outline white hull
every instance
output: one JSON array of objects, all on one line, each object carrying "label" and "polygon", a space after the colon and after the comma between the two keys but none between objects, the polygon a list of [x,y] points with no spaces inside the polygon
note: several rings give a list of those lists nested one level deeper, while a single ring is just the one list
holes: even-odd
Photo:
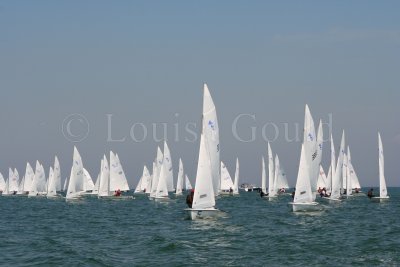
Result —
[{"label": "white hull", "polygon": [[57,195],[47,196],[45,197],[48,199],[59,199],[64,198],[62,195],[58,194]]},{"label": "white hull", "polygon": [[325,200],[332,204],[339,203],[343,202],[342,201],[341,199],[335,198],[325,197],[320,198],[323,200]]},{"label": "white hull", "polygon": [[168,197],[156,197],[153,199],[157,202],[166,202],[170,201],[170,198]]},{"label": "white hull", "polygon": [[191,220],[203,219],[208,218],[213,218],[217,216],[219,212],[219,210],[214,208],[200,209],[193,209],[189,208],[184,210],[187,211]]},{"label": "white hull", "polygon": [[288,204],[292,206],[292,207],[293,212],[301,212],[316,211],[320,211],[322,208],[320,204],[316,202],[306,203],[294,203],[292,202]]},{"label": "white hull", "polygon": [[385,197],[373,197],[370,199],[374,202],[385,202],[389,200],[389,196]]},{"label": "white hull", "polygon": [[98,199],[109,200],[127,200],[134,199],[134,197],[132,196],[98,196]]}]

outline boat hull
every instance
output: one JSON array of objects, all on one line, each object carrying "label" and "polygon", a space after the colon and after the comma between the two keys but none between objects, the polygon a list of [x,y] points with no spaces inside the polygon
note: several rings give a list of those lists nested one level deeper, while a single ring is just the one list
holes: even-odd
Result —
[{"label": "boat hull", "polygon": [[319,211],[323,208],[322,207],[319,203],[315,202],[307,203],[294,203],[292,202],[288,204],[292,206],[293,213],[294,212],[304,212],[315,211]]},{"label": "boat hull", "polygon": [[98,199],[109,200],[130,200],[135,198],[132,196],[98,196]]},{"label": "boat hull", "polygon": [[185,209],[188,213],[190,219],[193,220],[210,218],[214,218],[218,216],[219,210],[214,208],[200,209],[195,209],[187,208],[189,209]]},{"label": "boat hull", "polygon": [[390,199],[388,195],[387,197],[373,197],[372,196],[371,201],[376,202],[385,202],[389,200]]}]

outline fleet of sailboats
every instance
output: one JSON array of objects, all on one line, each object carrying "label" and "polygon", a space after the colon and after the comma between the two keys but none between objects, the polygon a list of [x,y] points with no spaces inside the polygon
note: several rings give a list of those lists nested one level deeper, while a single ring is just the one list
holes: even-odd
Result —
[{"label": "fleet of sailboats", "polygon": [[[175,198],[183,196],[186,190],[193,199],[187,201],[189,208],[185,209],[192,220],[217,216],[221,211],[216,208],[216,196],[221,195],[239,195],[239,161],[237,157],[234,179],[232,179],[227,167],[220,158],[220,147],[219,128],[216,109],[207,84],[203,85],[203,105],[198,162],[194,189],[185,171],[182,160],[180,158],[176,183],[174,185],[174,177],[172,155],[165,139],[162,151],[159,146],[151,171],[145,165],[134,194],[147,194],[151,200],[162,201],[170,201],[170,193],[174,192]],[[318,194],[333,203],[340,203],[345,197],[350,198],[360,192],[361,186],[353,164],[349,145],[346,152],[345,132],[343,131],[339,150],[337,156],[332,133],[330,137],[330,167],[326,173],[321,163],[323,154],[324,142],[323,124],[320,119],[317,131],[308,105],[305,105],[304,134],[301,151],[295,190],[292,196],[294,200],[289,203],[294,212],[322,210],[322,205],[315,200]],[[81,156],[74,146],[72,165],[70,175],[66,178],[62,188],[60,163],[56,155],[54,165],[49,168],[47,180],[43,165],[36,160],[35,171],[27,161],[24,177],[20,180],[18,170],[9,168],[9,174],[6,181],[0,172],[0,192],[5,196],[15,195],[33,197],[61,198],[63,190],[67,201],[80,199],[87,195],[95,195],[100,199],[133,199],[133,196],[122,196],[122,192],[130,191],[128,180],[125,174],[118,155],[110,150],[109,159],[104,155],[100,163],[100,170],[95,183],[88,171],[84,168]],[[279,156],[273,153],[269,141],[267,147],[268,169],[268,181],[264,154],[262,158],[261,181],[260,195],[274,200],[289,187],[286,175]],[[384,171],[384,158],[382,140],[378,132],[379,196],[370,197],[375,201],[389,200]]]}]

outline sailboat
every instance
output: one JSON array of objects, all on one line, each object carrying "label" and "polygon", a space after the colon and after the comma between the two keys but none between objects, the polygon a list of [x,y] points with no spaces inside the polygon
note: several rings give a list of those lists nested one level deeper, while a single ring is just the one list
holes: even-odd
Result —
[{"label": "sailboat", "polygon": [[158,147],[157,150],[157,154],[153,170],[153,176],[151,188],[151,192],[149,197],[150,199],[154,199],[156,195],[157,191],[157,187],[158,185],[161,168],[161,167],[163,163],[163,154],[161,151],[160,147]]},{"label": "sailboat", "polygon": [[49,175],[47,186],[47,192],[46,197],[49,198],[56,198],[60,196],[58,195],[57,194],[57,183],[56,178],[54,175],[54,169],[51,167],[50,166]]},{"label": "sailboat", "polygon": [[91,176],[88,171],[84,168],[83,169],[84,183],[83,188],[86,193],[91,193],[95,189],[95,185],[91,177]]},{"label": "sailboat", "polygon": [[163,162],[163,166],[165,163],[165,173],[164,173],[167,186],[168,192],[173,192],[175,191],[173,177],[173,171],[172,160],[170,150],[168,146],[166,141],[164,141],[164,151],[163,156],[164,154]]},{"label": "sailboat", "polygon": [[66,201],[79,199],[83,196],[85,192],[84,187],[84,180],[83,165],[81,157],[76,147],[74,147],[73,160],[73,167],[72,165],[66,196]]},{"label": "sailboat", "polygon": [[130,190],[127,180],[120,161],[118,155],[114,154],[111,150],[110,153],[110,189],[113,191],[119,190],[122,191],[126,191],[126,192]]},{"label": "sailboat", "polygon": [[29,197],[41,197],[45,196],[47,192],[45,172],[43,166],[37,161],[36,160],[35,175],[28,196]]},{"label": "sailboat", "polygon": [[277,193],[277,189],[275,187],[275,165],[272,151],[269,141],[268,143],[268,153],[269,165],[268,163],[269,170],[268,189],[268,196],[270,199],[276,197],[278,192]]},{"label": "sailboat", "polygon": [[233,190],[233,194],[235,195],[239,195],[239,161],[237,157],[236,162],[236,166],[235,177]]},{"label": "sailboat", "polygon": [[216,108],[215,106],[209,90],[207,84],[204,84],[203,89],[204,89],[203,100],[202,133],[204,137],[205,144],[209,153],[211,167],[213,190],[216,197],[219,194],[220,190],[221,173],[220,162],[220,154],[219,131],[219,126],[217,118]]},{"label": "sailboat", "polygon": [[221,177],[220,194],[223,195],[229,195],[234,192],[233,191],[234,183],[233,185],[232,179],[230,175],[228,170],[223,162],[221,160]]},{"label": "sailboat", "polygon": [[341,142],[338,159],[337,162],[336,167],[334,167],[334,161],[335,161],[334,157],[333,140],[331,135],[331,150],[332,157],[331,162],[332,174],[331,193],[330,197],[326,198],[331,202],[340,202],[341,194],[342,179],[343,173],[343,167],[345,151],[345,133],[343,130]]},{"label": "sailboat", "polygon": [[188,191],[192,190],[192,188],[193,188],[191,183],[187,175],[185,175],[185,190]]},{"label": "sailboat", "polygon": [[[116,190],[112,187],[111,182],[112,173],[115,172],[122,176],[123,172],[122,173],[118,173],[120,170],[118,166],[120,166],[118,163],[119,161],[116,155],[110,150],[110,165],[105,154],[103,157],[100,175],[99,176],[100,182],[99,180],[98,197],[100,199],[105,199],[120,200],[133,199],[133,196],[124,196],[116,194]],[[118,181],[118,178],[114,180],[114,181]]]},{"label": "sailboat", "polygon": [[6,183],[2,174],[0,172],[0,194],[1,194],[5,191],[6,185]]},{"label": "sailboat", "polygon": [[193,207],[185,209],[188,212],[191,219],[195,220],[199,218],[203,218],[212,217],[216,215],[219,210],[215,208],[215,198],[213,182],[212,169],[210,155],[205,142],[205,138],[203,134],[201,134],[200,142],[199,157],[196,176],[195,189],[192,206]]},{"label": "sailboat", "polygon": [[262,156],[262,176],[261,181],[262,179],[261,184],[262,184],[261,187],[262,194],[263,196],[267,196],[268,195],[267,188],[266,170],[266,169],[264,156],[263,158]]},{"label": "sailboat", "polygon": [[164,157],[162,161],[162,163],[160,167],[160,172],[157,185],[156,192],[154,198],[157,201],[162,201],[169,200],[168,189],[168,184],[167,179],[169,179],[169,177],[170,173],[168,169],[169,167],[169,160],[165,156],[165,145],[164,148]]},{"label": "sailboat", "polygon": [[350,147],[348,147],[348,152],[347,154],[348,158],[349,176],[351,180],[351,184],[353,191],[357,194],[361,192],[361,186],[353,164],[352,163],[351,155],[350,151]]},{"label": "sailboat", "polygon": [[289,203],[291,205],[294,212],[305,211],[311,211],[320,210],[319,204],[316,202],[314,202],[314,193],[312,192],[310,180],[310,171],[309,164],[305,151],[305,147],[302,143],[300,162],[296,186],[295,196],[293,202]]},{"label": "sailboat", "polygon": [[23,180],[23,183],[20,194],[26,195],[29,194],[30,188],[31,188],[34,177],[34,171],[28,161],[27,163],[25,173]]},{"label": "sailboat", "polygon": [[143,169],[142,175],[134,192],[136,194],[143,194],[147,191],[146,190],[149,182],[150,184],[151,180],[151,177],[149,171],[145,165]]},{"label": "sailboat", "polygon": [[62,191],[61,182],[61,170],[59,161],[57,156],[55,156],[53,172],[54,172],[54,176],[56,187],[55,185],[57,193]]},{"label": "sailboat", "polygon": [[180,196],[183,194],[184,176],[184,171],[183,164],[181,159],[179,159],[179,168],[177,182],[175,195]]},{"label": "sailboat", "polygon": [[9,175],[6,181],[5,189],[2,194],[4,196],[12,196],[17,194],[19,185],[19,178],[18,173],[14,172],[16,171],[16,169],[13,171],[10,167],[9,169]]},{"label": "sailboat", "polygon": [[388,200],[389,198],[388,194],[387,193],[387,188],[385,179],[384,168],[384,157],[383,146],[381,137],[380,133],[378,133],[379,151],[379,185],[380,193],[379,197],[372,197],[371,199],[378,202]]},{"label": "sailboat", "polygon": [[320,165],[320,170],[317,184],[317,188],[320,189],[327,188],[327,177],[324,170],[323,169],[322,165]]}]

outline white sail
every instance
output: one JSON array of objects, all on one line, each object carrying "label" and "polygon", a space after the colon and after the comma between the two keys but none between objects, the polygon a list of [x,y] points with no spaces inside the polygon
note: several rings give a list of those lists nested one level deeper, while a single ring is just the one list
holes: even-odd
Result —
[{"label": "white sail", "polygon": [[320,166],[320,170],[317,184],[317,189],[320,189],[327,188],[327,178],[322,166]]},{"label": "white sail", "polygon": [[24,194],[24,189],[25,177],[24,175],[20,181],[17,194]]},{"label": "white sail", "polygon": [[165,171],[165,177],[167,185],[168,191],[168,192],[172,192],[175,191],[173,177],[173,168],[171,155],[170,150],[168,146],[166,141],[164,141],[164,155]]},{"label": "white sail", "polygon": [[204,86],[203,111],[202,132],[205,139],[205,143],[209,154],[212,171],[213,191],[215,195],[218,195],[220,191],[220,182],[221,178],[220,167],[220,154],[219,131],[219,125],[218,123],[216,109],[212,98],[207,85],[205,83]]},{"label": "white sail", "polygon": [[156,167],[156,163],[154,161],[152,164],[152,173],[153,174],[149,175],[147,185],[145,189],[146,194],[150,194],[151,192],[152,185],[153,181],[153,177],[155,172]]},{"label": "white sail", "polygon": [[[313,192],[316,192],[317,181],[318,177],[320,161],[319,154],[322,149],[322,141],[320,147],[319,144],[321,138],[323,138],[322,129],[322,125],[320,122],[319,133],[318,131],[319,136],[317,141],[317,136],[315,132],[314,120],[313,119],[308,105],[306,105],[305,111],[304,134],[304,138],[303,142],[305,151],[305,156],[306,154],[309,170],[310,178],[310,182]],[[313,194],[315,200],[315,194]]]},{"label": "white sail", "polygon": [[179,169],[177,181],[176,191],[176,195],[182,195],[184,179],[184,171],[183,164],[181,159],[179,159]]},{"label": "white sail", "polygon": [[146,166],[144,166],[141,178],[138,183],[137,187],[135,189],[135,193],[144,192],[145,192],[149,182],[150,175],[149,171]]},{"label": "white sail", "polygon": [[332,180],[332,166],[330,166],[328,172],[328,174],[326,180],[326,190],[327,192],[331,192]]},{"label": "white sail", "polygon": [[344,167],[345,165],[346,179],[346,196],[348,197],[352,195],[352,187],[350,173],[349,157],[346,154],[345,156],[345,162]]},{"label": "white sail", "polygon": [[0,172],[0,192],[4,192],[6,189],[6,183],[2,174]]},{"label": "white sail", "polygon": [[14,192],[18,192],[19,182],[19,175],[16,169],[15,168],[13,172],[10,168],[11,172],[8,173],[12,175],[10,177],[9,175],[9,180],[8,189],[11,195]]},{"label": "white sail", "polygon": [[68,186],[66,197],[67,200],[77,198],[84,193],[84,184],[83,165],[82,160],[80,155],[76,147],[74,147],[73,162],[73,167],[72,165]]},{"label": "white sail", "polygon": [[93,191],[95,189],[95,185],[88,171],[84,168],[83,167],[84,184],[83,189],[84,187],[84,191],[88,192],[89,191]]},{"label": "white sail", "polygon": [[270,189],[270,193],[269,197],[273,197],[277,194],[279,189],[278,186],[278,182],[280,174],[280,165],[279,158],[277,154],[275,154],[275,159],[274,163],[275,163],[274,169],[275,171],[274,176],[274,180],[272,189],[272,195]]},{"label": "white sail", "polygon": [[160,148],[158,146],[157,151],[157,155],[155,165],[155,170],[153,170],[153,175],[151,191],[150,197],[155,198],[157,191],[157,187],[159,182],[159,178],[162,164],[163,164],[163,153],[162,153]]},{"label": "white sail", "polygon": [[23,188],[23,192],[29,192],[34,178],[34,172],[31,166],[28,161],[26,166],[24,183]]},{"label": "white sail", "polygon": [[221,183],[220,188],[221,192],[230,192],[231,188],[233,191],[234,184],[233,186],[233,182],[228,170],[223,162],[221,160]]},{"label": "white sail", "polygon": [[110,174],[110,190],[113,191],[119,190],[124,191],[129,191],[129,186],[126,178],[121,164],[118,157],[111,151],[110,152],[110,170],[109,168]]},{"label": "white sail", "polygon": [[9,174],[8,178],[7,178],[5,183],[5,187],[2,194],[4,195],[8,195],[12,193],[9,189],[9,182],[11,178],[11,177],[13,174],[13,172],[11,168],[9,168]]},{"label": "white sail", "polygon": [[236,167],[234,183],[233,192],[235,194],[239,194],[239,161],[237,157],[236,162]]},{"label": "white sail", "polygon": [[378,133],[379,145],[379,176],[380,194],[379,198],[388,198],[387,189],[385,178],[384,167],[384,157],[383,146],[381,137],[380,133]]},{"label": "white sail", "polygon": [[54,169],[51,167],[50,166],[49,175],[47,186],[47,197],[53,197],[57,195],[57,181],[55,176]]},{"label": "white sail", "polygon": [[110,185],[111,185],[109,164],[106,156],[104,155],[103,157],[101,171],[100,175],[100,179],[98,193],[98,197],[107,197],[112,195],[112,193],[110,189]]},{"label": "white sail", "polygon": [[358,177],[355,171],[354,166],[352,163],[350,149],[348,146],[348,162],[349,172],[349,176],[351,180],[351,184],[353,189],[361,189],[361,185],[360,185]]},{"label": "white sail", "polygon": [[[316,148],[317,154],[314,161],[313,162],[313,171],[317,174],[313,174],[314,176],[312,177],[316,177],[316,181],[318,181],[318,180],[320,169],[322,159],[323,145],[323,134],[322,121],[320,120],[318,129],[317,140]],[[314,186],[318,185],[316,183],[314,184],[310,184],[313,186],[316,185]],[[315,189],[312,187],[313,190],[315,190],[318,188]]]},{"label": "white sail", "polygon": [[95,184],[95,187],[92,193],[92,194],[97,195],[98,195],[98,194],[100,187],[101,173],[102,175],[103,166],[104,162],[103,164],[104,159],[103,161],[104,155],[102,159],[101,158],[100,170],[97,177]]},{"label": "white sail", "polygon": [[43,194],[47,191],[46,184],[46,179],[44,169],[42,165],[37,161],[36,162],[35,173],[34,180],[33,180],[31,188],[29,192],[29,196],[37,196]]},{"label": "white sail", "polygon": [[215,199],[213,181],[210,154],[208,150],[205,142],[205,138],[203,134],[201,134],[200,143],[199,157],[196,176],[195,189],[192,207],[192,209],[200,209],[213,208],[215,205]]},{"label": "white sail", "polygon": [[68,188],[68,180],[69,180],[67,176],[64,181],[63,192],[66,192]]},{"label": "white sail", "polygon": [[167,182],[168,170],[168,166],[166,158],[164,156],[163,162],[161,166],[161,169],[158,182],[157,189],[155,196],[155,198],[168,198],[168,186]]},{"label": "white sail", "polygon": [[264,157],[262,157],[262,184],[261,189],[264,194],[267,194],[267,184],[266,173],[266,169]]},{"label": "white sail", "polygon": [[343,162],[345,151],[345,135],[344,131],[343,131],[340,149],[337,164],[334,172],[332,172],[332,179],[331,198],[334,199],[339,199],[343,173]]},{"label": "white sail", "polygon": [[348,165],[347,165],[348,163],[347,154],[344,154],[343,159],[342,177],[342,187],[345,191],[347,188],[347,173]]},{"label": "white sail", "polygon": [[275,170],[274,161],[271,146],[270,148],[270,144],[268,141],[268,148],[269,170],[269,176],[268,189],[268,193],[270,197],[274,197],[276,194],[275,190],[274,189]]},{"label": "white sail", "polygon": [[310,171],[307,155],[306,157],[305,148],[302,144],[300,162],[296,185],[295,197],[294,198],[294,203],[309,203],[313,202],[314,198],[310,182],[310,176],[309,169]]},{"label": "white sail", "polygon": [[187,175],[185,175],[185,190],[187,191],[192,190],[192,185]]},{"label": "white sail", "polygon": [[55,156],[53,172],[54,172],[54,176],[56,187],[56,191],[60,191],[62,190],[61,185],[61,173],[60,164],[57,156]]},{"label": "white sail", "polygon": [[329,192],[331,192],[332,188],[332,186],[333,180],[335,176],[336,164],[336,156],[334,144],[333,137],[331,133],[331,176],[329,180],[329,184],[330,184],[329,188]]}]

